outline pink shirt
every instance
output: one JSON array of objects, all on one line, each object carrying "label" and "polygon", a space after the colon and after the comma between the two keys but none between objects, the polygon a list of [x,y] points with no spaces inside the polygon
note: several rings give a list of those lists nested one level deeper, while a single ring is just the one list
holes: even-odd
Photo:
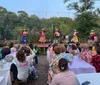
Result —
[{"label": "pink shirt", "polygon": [[70,71],[64,71],[66,72],[61,72],[54,76],[53,80],[52,81],[51,85],[80,85],[74,73]]},{"label": "pink shirt", "polygon": [[54,54],[53,47],[51,47],[50,50],[50,58],[51,60]]}]

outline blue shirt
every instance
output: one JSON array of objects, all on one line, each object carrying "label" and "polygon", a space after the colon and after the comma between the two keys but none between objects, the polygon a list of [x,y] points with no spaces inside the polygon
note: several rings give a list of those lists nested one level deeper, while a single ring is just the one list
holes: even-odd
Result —
[{"label": "blue shirt", "polygon": [[64,58],[69,61],[70,60],[72,59],[70,57],[67,53],[63,52],[65,53],[60,53],[60,55]]}]

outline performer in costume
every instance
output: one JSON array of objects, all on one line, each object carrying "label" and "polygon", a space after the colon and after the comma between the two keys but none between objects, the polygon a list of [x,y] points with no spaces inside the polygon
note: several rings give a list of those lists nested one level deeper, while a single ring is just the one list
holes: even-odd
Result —
[{"label": "performer in costume", "polygon": [[93,31],[95,30],[91,30],[89,40],[91,42],[97,42],[98,40],[98,38],[95,32]]},{"label": "performer in costume", "polygon": [[96,41],[97,43],[98,39],[98,38],[95,32],[93,31],[95,30],[91,30],[88,42],[89,43],[92,45],[92,52],[93,50],[94,54],[97,54],[95,44]]},{"label": "performer in costume", "polygon": [[21,43],[24,44],[25,44],[29,41],[27,39],[28,33],[27,29],[22,29],[24,30],[20,32],[20,35],[22,36]]},{"label": "performer in costume", "polygon": [[56,40],[56,42],[60,42],[61,38],[62,38],[62,34],[60,29],[56,29],[55,34],[54,32],[54,36]]},{"label": "performer in costume", "polygon": [[41,43],[45,43],[46,41],[46,35],[45,34],[46,32],[43,28],[40,33],[40,37],[39,42]]},{"label": "performer in costume", "polygon": [[78,34],[77,36],[78,32],[75,30],[74,30],[72,39],[70,40],[73,42],[77,44],[79,42],[78,38]]}]

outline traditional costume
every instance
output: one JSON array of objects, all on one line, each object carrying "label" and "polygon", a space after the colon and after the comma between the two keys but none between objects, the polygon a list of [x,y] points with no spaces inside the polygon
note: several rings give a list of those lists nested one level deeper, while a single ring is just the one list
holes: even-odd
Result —
[{"label": "traditional costume", "polygon": [[56,40],[56,42],[60,42],[61,38],[62,38],[62,34],[60,29],[56,29],[55,34],[54,32],[54,36]]},{"label": "traditional costume", "polygon": [[46,41],[46,35],[45,34],[46,32],[43,28],[42,31],[40,33],[40,37],[39,42],[41,43],[45,43]]},{"label": "traditional costume", "polygon": [[95,30],[91,30],[89,40],[91,42],[97,42],[98,40],[98,38],[95,32],[93,31]]},{"label": "traditional costume", "polygon": [[77,44],[79,42],[77,34],[79,33],[75,30],[74,31],[73,36],[71,40],[73,42]]},{"label": "traditional costume", "polygon": [[20,32],[21,37],[22,35],[21,42],[23,44],[25,44],[29,41],[27,39],[28,33],[27,29],[22,29],[24,30]]},{"label": "traditional costume", "polygon": [[91,30],[88,42],[89,43],[92,45],[92,50],[96,56],[97,52],[96,54],[96,49],[94,45],[96,41],[97,43],[98,39],[98,38],[95,32],[93,31],[95,30]]}]

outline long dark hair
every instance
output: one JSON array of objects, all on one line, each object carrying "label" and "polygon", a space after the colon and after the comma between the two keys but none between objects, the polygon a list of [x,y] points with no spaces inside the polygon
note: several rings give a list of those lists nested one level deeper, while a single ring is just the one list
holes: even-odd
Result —
[{"label": "long dark hair", "polygon": [[17,60],[20,62],[24,62],[25,60],[25,52],[24,54],[23,50],[19,50],[16,55]]},{"label": "long dark hair", "polygon": [[33,44],[31,44],[33,43],[29,44],[29,46],[33,51]]},{"label": "long dark hair", "polygon": [[15,45],[14,44],[12,41],[9,45],[9,48],[11,48]]}]

